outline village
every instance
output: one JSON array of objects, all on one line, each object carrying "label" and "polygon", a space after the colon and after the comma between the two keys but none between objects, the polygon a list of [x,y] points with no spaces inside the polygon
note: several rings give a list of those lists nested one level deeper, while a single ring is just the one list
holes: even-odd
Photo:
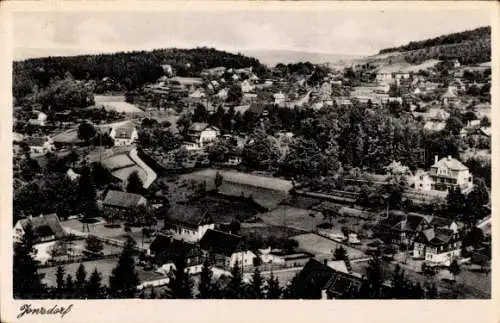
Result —
[{"label": "village", "polygon": [[[45,285],[59,288],[74,278],[99,277],[99,289],[113,289],[119,279],[131,275],[128,297],[146,298],[234,298],[236,275],[241,285],[253,290],[251,298],[370,298],[365,289],[375,284],[370,269],[380,271],[378,298],[490,298],[491,226],[491,63],[466,64],[455,58],[426,60],[412,65],[395,56],[390,63],[382,56],[375,60],[339,65],[303,63],[279,64],[263,72],[253,66],[239,68],[220,66],[202,69],[199,75],[186,77],[175,64],[161,64],[161,77],[134,90],[126,90],[110,76],[97,81],[78,80],[69,74],[63,81],[92,93],[84,109],[47,109],[44,104],[14,106],[14,202],[14,241],[22,243],[28,229],[32,232],[38,270]],[[189,291],[178,296],[179,270],[183,271]],[[123,274],[126,250],[132,262],[131,273]],[[211,289],[219,291],[207,296],[207,270]],[[394,272],[405,282],[394,282]],[[253,289],[258,274],[261,286]]]}]

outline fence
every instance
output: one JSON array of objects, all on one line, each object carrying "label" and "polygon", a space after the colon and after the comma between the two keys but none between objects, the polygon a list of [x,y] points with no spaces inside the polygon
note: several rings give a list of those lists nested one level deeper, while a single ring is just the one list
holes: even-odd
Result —
[{"label": "fence", "polygon": [[99,260],[108,259],[114,259],[120,256],[121,253],[114,253],[110,254],[97,256],[72,256],[68,259],[64,260],[51,260],[45,263],[39,265],[39,268],[47,268],[65,265],[75,263],[79,263],[83,262]]}]

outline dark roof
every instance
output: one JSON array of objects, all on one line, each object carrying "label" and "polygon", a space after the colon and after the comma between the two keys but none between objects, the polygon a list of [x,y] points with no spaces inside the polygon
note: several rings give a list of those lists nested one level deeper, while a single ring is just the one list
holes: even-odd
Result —
[{"label": "dark roof", "polygon": [[170,236],[160,233],[156,237],[149,247],[151,251],[155,256],[157,263],[162,264],[166,263],[170,261],[174,261],[176,257],[192,258],[201,256],[202,254],[201,249],[197,245],[186,242],[180,240],[174,239]]},{"label": "dark roof", "polygon": [[405,214],[404,212],[398,211],[391,211],[388,218],[381,221],[381,226],[390,228],[394,230],[401,231],[418,231],[419,227],[427,224],[427,219],[422,215],[414,213]]},{"label": "dark roof", "polygon": [[110,206],[125,208],[129,208],[138,205],[141,199],[145,199],[141,195],[130,193],[119,191],[110,190],[107,193],[103,201],[103,205]]},{"label": "dark roof", "polygon": [[211,126],[207,123],[195,122],[189,127],[189,131],[193,131],[198,132],[202,131]]},{"label": "dark roof", "polygon": [[25,138],[24,142],[29,146],[35,147],[40,147],[44,146],[45,142],[47,141],[46,138],[42,137],[27,137],[29,138]]},{"label": "dark roof", "polygon": [[452,230],[439,228],[431,228],[420,232],[422,233],[417,236],[416,241],[435,246],[445,245],[454,241],[458,241],[458,237]]},{"label": "dark roof", "polygon": [[242,237],[228,233],[216,230],[208,229],[200,241],[200,245],[202,249],[212,253],[225,255],[229,257],[235,252],[241,249],[242,241]]},{"label": "dark roof", "polygon": [[430,224],[434,227],[449,227],[454,221],[455,220],[445,218],[443,217],[435,216],[431,218]]},{"label": "dark roof", "polygon": [[298,275],[298,284],[308,288],[309,289],[313,289],[319,292],[325,289],[329,295],[335,297],[341,297],[353,289],[358,290],[361,286],[362,278],[348,274],[339,272],[329,267],[315,259],[310,259]]},{"label": "dark roof", "polygon": [[197,228],[201,224],[203,220],[213,222],[211,218],[207,215],[207,211],[202,209],[183,204],[176,204],[169,209],[168,216],[168,222],[172,224],[178,224],[193,228]]},{"label": "dark roof", "polygon": [[264,112],[265,108],[263,104],[254,103],[253,102],[247,110],[248,111],[253,113],[257,115],[261,115]]},{"label": "dark roof", "polygon": [[130,139],[131,138],[134,131],[134,128],[132,127],[120,127],[115,130],[115,138],[128,139]]},{"label": "dark roof", "polygon": [[21,225],[25,230],[29,222],[31,224],[34,234],[39,238],[46,237],[54,235],[56,238],[60,238],[64,236],[65,232],[56,214],[49,214],[36,217],[29,218],[21,220]]}]

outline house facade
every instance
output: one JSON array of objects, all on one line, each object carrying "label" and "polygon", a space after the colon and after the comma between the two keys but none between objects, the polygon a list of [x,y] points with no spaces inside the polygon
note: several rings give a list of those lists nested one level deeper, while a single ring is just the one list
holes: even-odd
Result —
[{"label": "house facade", "polygon": [[[189,151],[198,148],[203,148],[212,143],[218,138],[220,134],[220,130],[213,126],[208,125],[207,123],[203,123],[195,122],[189,128],[187,136],[187,142],[185,142],[186,147]],[[190,143],[192,145],[186,145]]]},{"label": "house facade", "polygon": [[134,127],[115,127],[111,130],[110,135],[110,136],[114,141],[114,145],[117,146],[128,146],[134,144],[138,138],[138,133],[136,128]]},{"label": "house facade", "polygon": [[184,205],[174,205],[169,211],[165,225],[165,228],[170,231],[174,239],[192,243],[200,241],[207,231],[207,230],[215,228],[215,224],[212,218],[206,212],[206,211]]},{"label": "house facade", "polygon": [[462,242],[459,233],[453,230],[444,228],[430,228],[419,233],[415,240],[413,251],[413,258],[418,259],[424,259],[426,263],[433,265],[440,265],[449,266],[454,259],[460,257]]},{"label": "house facade", "polygon": [[253,266],[254,260],[257,256],[252,251],[245,249],[242,237],[240,236],[217,230],[209,229],[200,241],[200,246],[204,252],[205,251],[209,258],[211,263],[216,267],[226,270],[230,270],[237,262],[240,267],[246,267]]},{"label": "house facade", "polygon": [[450,156],[440,159],[440,161],[436,155],[435,162],[428,172],[418,172],[414,179],[415,189],[422,191],[439,191],[446,192],[451,188],[458,187],[465,193],[470,191],[473,187],[473,179],[468,168],[459,161]]}]

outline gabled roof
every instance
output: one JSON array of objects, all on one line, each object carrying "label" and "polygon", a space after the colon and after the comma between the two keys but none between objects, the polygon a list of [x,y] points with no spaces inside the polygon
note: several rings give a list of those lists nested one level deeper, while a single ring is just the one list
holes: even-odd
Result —
[{"label": "gabled roof", "polygon": [[168,214],[168,222],[172,224],[177,224],[186,226],[192,228],[197,228],[205,218],[211,222],[213,222],[211,218],[207,215],[207,211],[199,208],[192,207],[188,205],[180,204],[176,204],[169,209]]},{"label": "gabled roof", "polygon": [[431,228],[423,231],[422,230],[422,234],[417,237],[416,241],[435,246],[439,246],[444,245],[454,240],[455,236],[453,235],[455,234],[452,230],[440,228]]},{"label": "gabled roof", "polygon": [[241,250],[242,244],[242,237],[240,236],[216,230],[208,229],[200,241],[200,245],[202,249],[212,253],[224,255],[228,257],[232,255],[235,252]]},{"label": "gabled roof", "polygon": [[451,158],[451,156],[443,158],[442,157],[439,161],[430,167],[434,168],[447,168],[451,170],[461,171],[464,170],[468,170],[468,168],[455,158]]},{"label": "gabled roof", "polygon": [[130,139],[135,129],[134,127],[120,127],[115,129],[115,138],[124,139]]},{"label": "gabled roof", "polygon": [[420,226],[427,224],[427,219],[422,215],[410,213],[406,214],[403,212],[396,212],[392,211],[387,219],[382,220],[380,225],[399,231],[417,231]]},{"label": "gabled roof", "polygon": [[20,224],[25,230],[29,223],[31,224],[33,231],[36,236],[40,238],[54,235],[56,238],[60,238],[64,236],[65,232],[59,220],[58,216],[54,213],[55,214],[48,214],[30,218],[20,220]]},{"label": "gabled roof", "polygon": [[[195,122],[189,127],[189,131],[201,132],[202,131],[210,127],[213,127],[208,124],[208,123]],[[213,128],[215,128],[214,126]]]},{"label": "gabled roof", "polygon": [[311,288],[318,291],[326,290],[327,293],[335,297],[341,297],[352,290],[359,290],[362,282],[362,278],[354,276],[354,275],[337,271],[330,267],[323,264],[315,259],[310,259],[298,275],[298,284],[304,287]]},{"label": "gabled roof", "polygon": [[139,205],[141,201],[145,201],[144,197],[138,194],[131,193],[111,190],[107,192],[107,193],[103,201],[103,205],[124,208],[128,208],[133,207]]},{"label": "gabled roof", "polygon": [[174,239],[167,235],[160,233],[156,237],[151,244],[149,248],[154,255],[155,255],[158,262],[163,264],[169,261],[174,261],[176,257],[192,258],[193,257],[201,256],[202,253],[200,249],[197,245],[180,240]]}]

